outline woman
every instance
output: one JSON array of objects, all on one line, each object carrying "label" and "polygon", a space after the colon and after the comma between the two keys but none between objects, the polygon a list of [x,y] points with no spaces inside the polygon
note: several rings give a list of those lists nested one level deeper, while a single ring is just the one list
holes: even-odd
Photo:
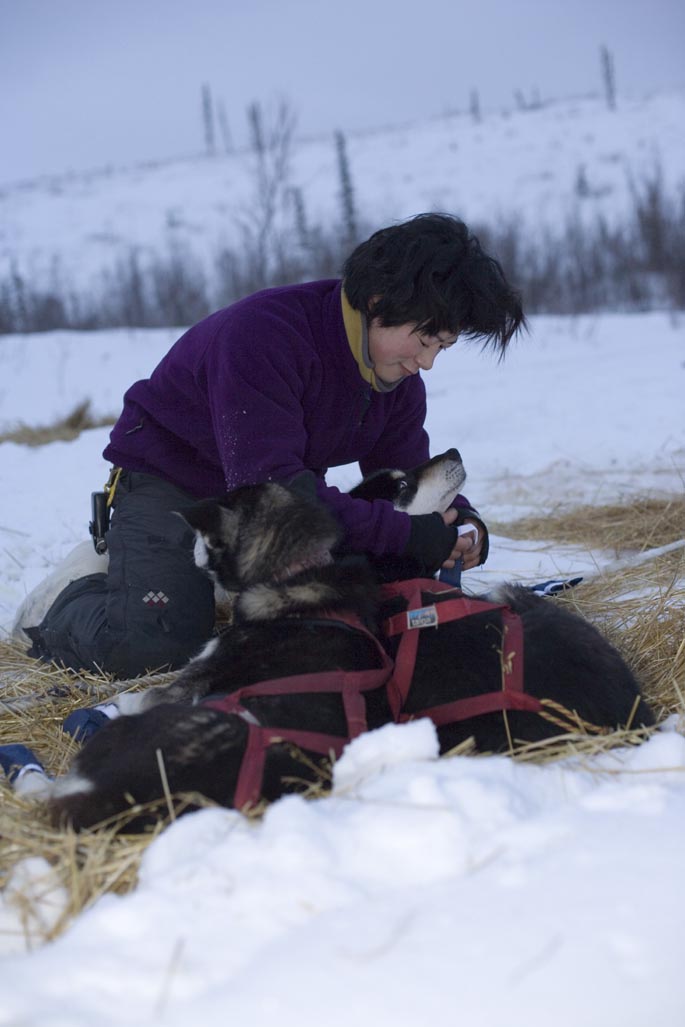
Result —
[{"label": "woman", "polygon": [[337,515],[346,551],[410,556],[426,575],[462,559],[465,570],[482,562],[487,552],[487,532],[457,536],[456,524],[479,518],[463,496],[448,513],[412,516],[396,511],[388,502],[353,499],[325,482],[327,468],[357,461],[363,474],[382,467],[412,467],[429,458],[425,389],[420,373],[429,371],[438,355],[461,339],[479,339],[504,351],[512,335],[525,324],[519,297],[508,284],[498,263],[486,255],[462,221],[446,215],[425,214],[379,231],[353,251],[343,268],[343,278],[264,290],[219,311],[191,328],[171,349],[150,376],[129,388],[104,457],[121,470],[113,498],[114,515],[107,536],[109,570],[72,581],[57,597],[39,626],[30,629],[35,654],[55,659],[74,669],[98,667],[125,678],[156,668],[182,666],[212,634],[214,615],[212,584],[193,563],[194,534],[174,512],[198,499],[215,496],[246,483],[273,480],[311,489]]}]

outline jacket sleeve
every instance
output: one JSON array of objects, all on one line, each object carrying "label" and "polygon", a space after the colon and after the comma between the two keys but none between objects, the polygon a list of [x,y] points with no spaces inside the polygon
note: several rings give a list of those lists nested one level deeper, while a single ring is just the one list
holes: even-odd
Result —
[{"label": "jacket sleeve", "polygon": [[[232,337],[229,344],[223,345],[218,337],[206,352],[202,367],[197,370],[205,379],[215,438],[228,490],[243,484],[272,480],[287,483],[313,471],[305,465],[307,439],[303,403],[311,368],[305,348],[287,344],[287,333],[279,340],[277,325],[261,324],[260,330],[271,331],[274,341],[283,341],[281,345],[260,346],[253,323],[245,326],[246,331]],[[409,515],[395,511],[390,503],[383,501],[371,503],[353,498],[317,477],[314,484],[318,497],[331,508],[342,526],[347,547],[356,551],[399,554],[405,548],[410,532]]]},{"label": "jacket sleeve", "polygon": [[[267,319],[231,326],[231,339],[224,338],[220,329],[197,372],[204,377],[214,432],[227,490],[249,483],[271,480],[287,483],[313,471],[304,464],[308,438],[305,424],[304,397],[312,371],[312,358],[306,347],[298,344],[292,325],[283,327]],[[315,486],[318,498],[332,509],[343,529],[345,548],[377,555],[403,553],[410,539],[411,518],[382,499],[371,503],[354,498],[316,477]],[[426,413],[424,384],[417,378],[413,388],[399,395],[390,413],[387,430],[371,455],[361,465],[363,473],[385,466],[414,466],[428,458],[428,438],[422,424]],[[261,344],[268,336],[270,345]]]}]

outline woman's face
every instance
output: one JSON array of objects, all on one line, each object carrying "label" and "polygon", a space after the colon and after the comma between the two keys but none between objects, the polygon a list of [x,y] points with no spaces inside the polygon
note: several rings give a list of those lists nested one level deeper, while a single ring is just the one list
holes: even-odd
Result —
[{"label": "woman's face", "polygon": [[376,376],[386,383],[395,383],[422,370],[430,370],[438,353],[452,345],[456,340],[455,334],[442,332],[435,336],[417,332],[416,325],[384,326],[375,318],[369,323],[368,333],[369,353]]}]

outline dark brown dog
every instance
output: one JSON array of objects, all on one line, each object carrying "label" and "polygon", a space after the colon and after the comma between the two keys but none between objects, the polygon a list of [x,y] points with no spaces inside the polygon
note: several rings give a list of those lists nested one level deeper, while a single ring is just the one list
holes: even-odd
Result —
[{"label": "dark brown dog", "polygon": [[[380,606],[373,575],[364,561],[332,562],[332,552],[338,537],[337,526],[323,506],[274,483],[237,489],[221,502],[203,502],[183,513],[197,533],[196,561],[235,598],[233,625],[209,643],[172,684],[121,698],[121,714],[84,745],[67,776],[56,783],[51,803],[54,817],[83,828],[169,793],[198,793],[224,806],[234,805],[243,760],[253,726],[324,733],[344,741],[351,730],[341,693],[283,694],[245,698],[240,714],[197,704],[268,679],[341,671],[381,671],[384,658],[372,634],[385,617],[403,607],[402,598]],[[515,586],[505,586],[499,595],[521,619],[525,652],[524,677],[526,693],[561,704],[574,717],[605,729],[654,723],[633,676],[616,650],[592,626],[557,603]],[[502,688],[502,625],[500,613],[484,607],[481,614],[420,632],[416,664],[402,715]],[[442,752],[471,736],[482,751],[505,751],[512,740],[532,741],[560,734],[559,725],[532,712],[517,710],[484,714],[438,728]],[[284,741],[271,744],[266,752],[260,795],[267,800],[304,788],[319,776],[320,753]],[[363,693],[363,719],[369,729],[394,719],[386,688],[379,684]],[[451,451],[426,466],[432,478],[443,473],[451,482],[444,494],[446,506],[464,480],[460,462]],[[404,494],[413,474],[392,471],[374,476],[384,499],[390,482]],[[141,813],[133,828],[144,827],[155,816]],[[345,623],[348,615],[357,619],[357,627]],[[392,653],[395,641],[383,641]]]}]

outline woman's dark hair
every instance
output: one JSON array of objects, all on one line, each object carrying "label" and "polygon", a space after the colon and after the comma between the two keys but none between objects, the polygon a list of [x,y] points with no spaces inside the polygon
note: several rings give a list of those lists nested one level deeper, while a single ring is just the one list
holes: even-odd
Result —
[{"label": "woman's dark hair", "polygon": [[478,240],[461,220],[446,214],[427,213],[378,231],[353,251],[343,267],[343,285],[351,306],[386,326],[415,323],[418,331],[432,336],[444,332],[482,340],[503,352],[514,333],[526,325],[520,297],[509,285],[499,263],[483,251]]}]

